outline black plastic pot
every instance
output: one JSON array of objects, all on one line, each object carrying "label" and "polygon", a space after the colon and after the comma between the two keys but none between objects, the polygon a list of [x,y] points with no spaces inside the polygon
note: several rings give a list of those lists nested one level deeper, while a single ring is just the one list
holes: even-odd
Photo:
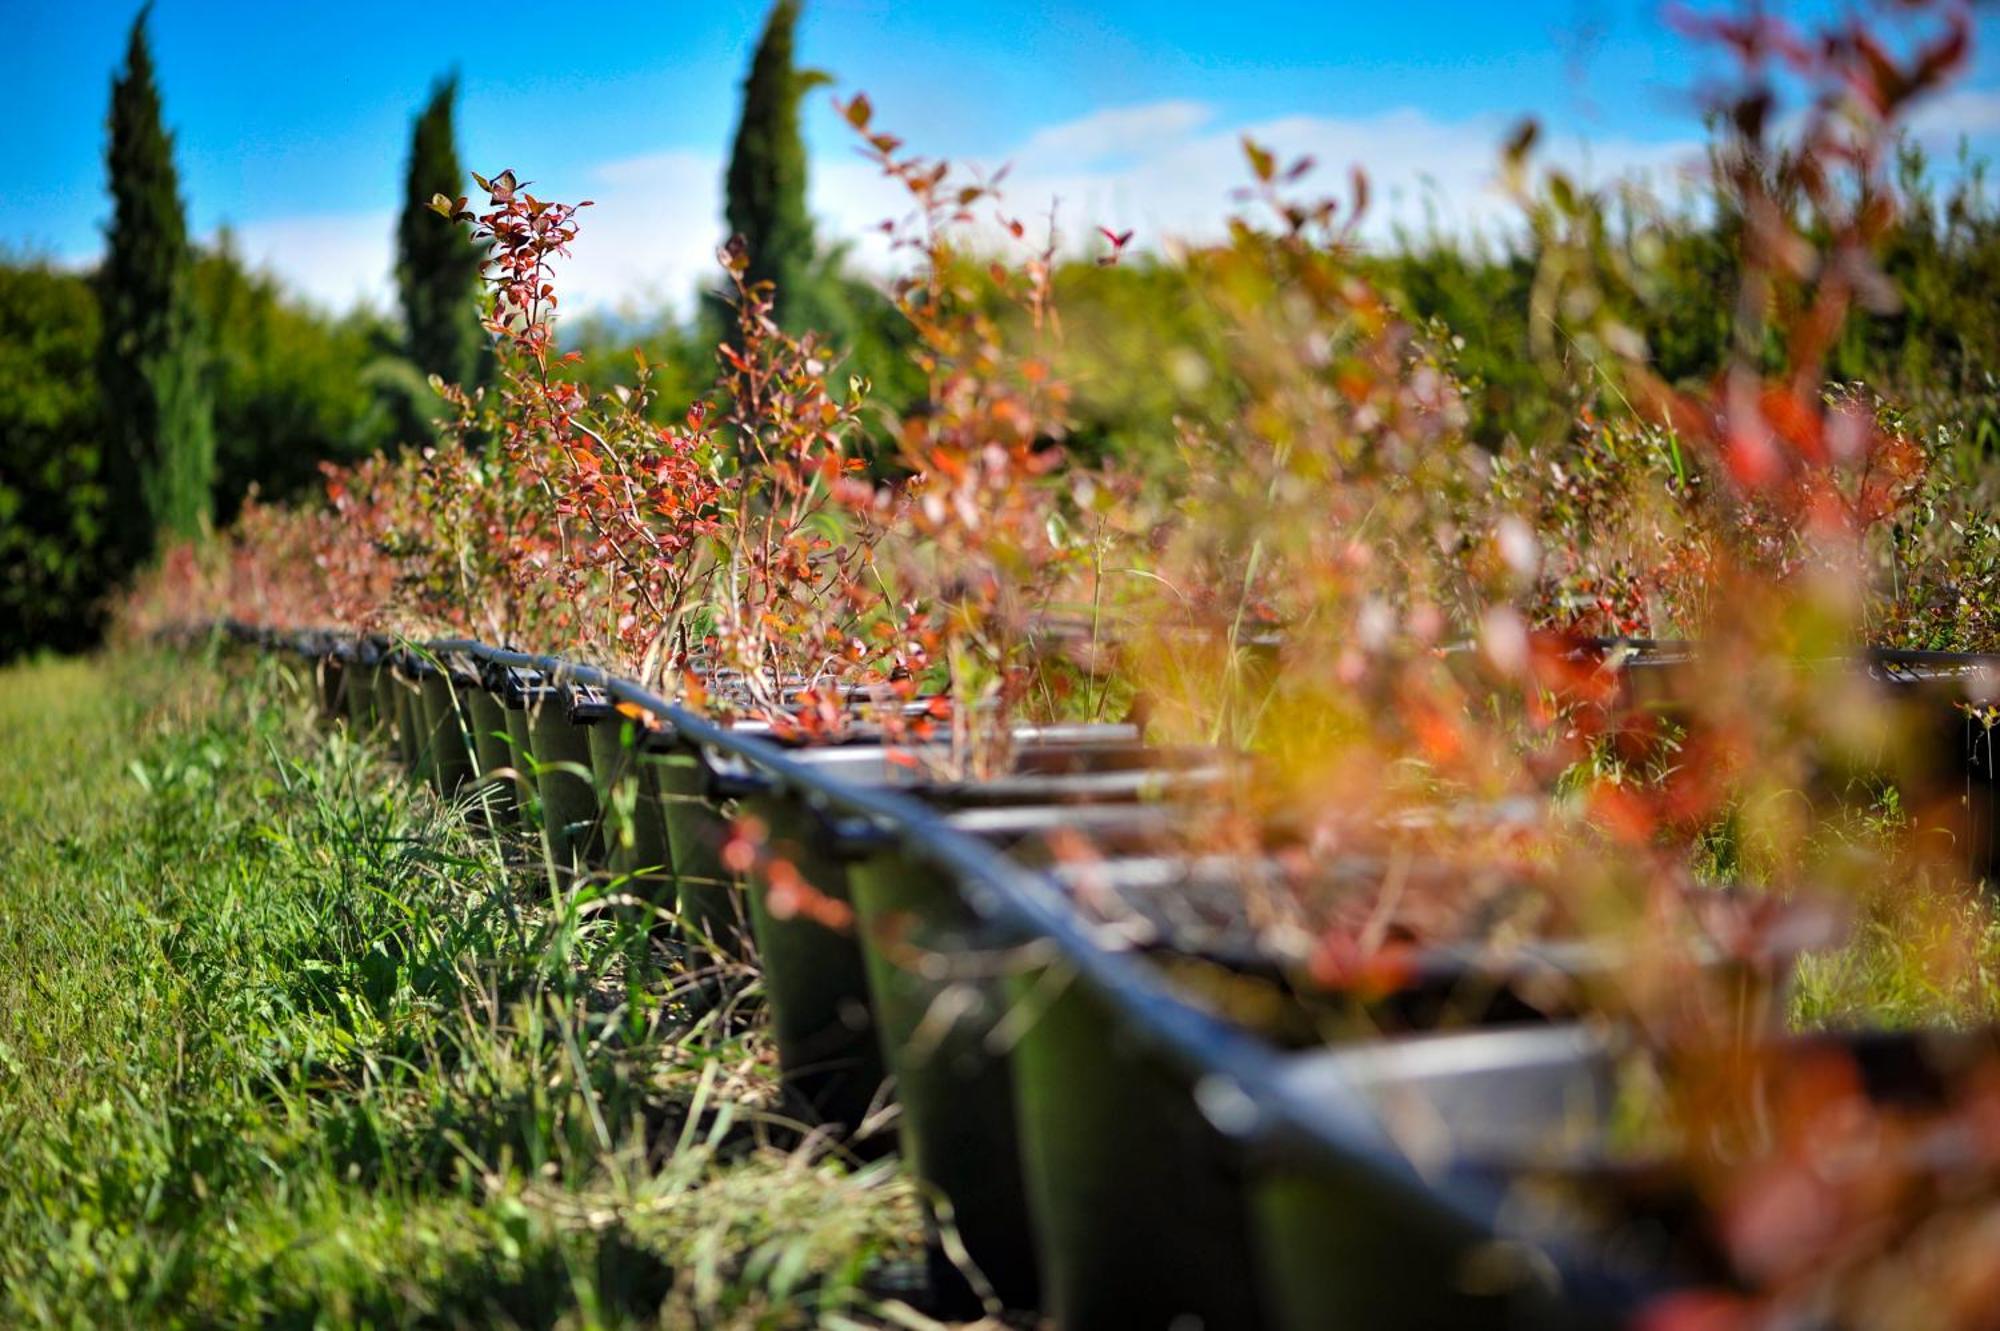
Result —
[{"label": "black plastic pot", "polygon": [[[967,1252],[1007,1307],[1040,1308],[1041,1286],[1018,1135],[1014,1074],[1002,1025],[1010,1007],[1008,975],[1030,963],[999,948],[988,922],[976,915],[949,873],[894,841],[850,866],[848,879],[884,1061],[895,1079],[904,1158],[942,1206],[937,1220],[953,1219]],[[1105,801],[1110,791],[1143,788],[1145,783],[1121,780],[1145,773],[1113,772],[1060,777],[1013,778],[972,787],[931,787],[923,793],[947,805],[954,796],[976,805],[950,817],[951,824],[1002,846],[1024,846],[1053,825],[1082,830],[1096,839],[1146,841],[1168,836],[1177,820],[1168,807]],[[1048,801],[1065,793],[1098,803],[1053,806]],[[1033,804],[1009,807],[1008,790]]]},{"label": "black plastic pot", "polygon": [[379,725],[376,709],[377,679],[382,670],[370,652],[357,651],[356,656],[348,665],[345,672],[344,704],[350,732],[356,738],[371,738],[376,735]]},{"label": "black plastic pot", "polygon": [[[1681,1284],[1728,1285],[1735,1275],[1707,1239],[1717,1228],[1684,1181],[1672,1153],[1638,1151],[1619,1140],[1618,1044],[1600,1030],[1557,1026],[1390,1041],[1299,1058],[1285,1074],[1285,1094],[1323,1109],[1321,1129],[1305,1141],[1277,1142],[1258,1161],[1255,1189],[1259,1244],[1279,1325],[1296,1330],[1356,1323],[1385,1327],[1624,1327],[1648,1299]],[[1851,1060],[1864,1095],[1880,1105],[1935,1109],[1977,1089],[1969,1070],[1992,1067],[2000,1031],[1818,1033],[1779,1040],[1769,1052],[1779,1062],[1838,1053]],[[1410,1179],[1459,1198],[1469,1225],[1413,1222],[1413,1193],[1361,1178],[1344,1143],[1380,1145],[1410,1161]]]},{"label": "black plastic pot", "polygon": [[474,680],[469,674],[433,668],[419,681],[419,704],[424,727],[423,744],[427,752],[429,773],[433,785],[440,795],[449,799],[475,778],[477,771],[464,709],[464,698],[474,687]]},{"label": "black plastic pot", "polygon": [[644,748],[665,828],[676,893],[676,913],[680,930],[690,944],[724,959],[748,957],[754,946],[739,878],[722,863],[721,852],[730,832],[727,805],[711,792],[709,772],[696,751],[669,735],[648,734]]},{"label": "black plastic pot", "polygon": [[1955,804],[1957,815],[1950,830],[1961,839],[1967,876],[1991,884],[2000,883],[2000,787],[1997,783],[1993,729],[2000,720],[2000,655],[1876,650],[1867,654],[1870,672],[1906,712],[1907,727],[1918,745],[1917,763],[1904,792],[1904,804],[1921,815],[1926,805]]},{"label": "black plastic pot", "polygon": [[528,709],[535,777],[544,832],[552,859],[559,870],[573,870],[593,860],[599,851],[599,804],[591,770],[588,732],[591,719],[573,716],[571,688],[545,687]]},{"label": "black plastic pot", "polygon": [[[1866,670],[1901,712],[1902,732],[1915,746],[1897,773],[1905,807],[1927,821],[1946,808],[1951,812],[1939,822],[1963,849],[1963,864],[1970,878],[2000,883],[2000,802],[1992,730],[2000,715],[2000,655],[1871,647],[1851,657],[1824,663],[1830,668]],[[1670,716],[1685,705],[1695,683],[1692,670],[1700,644],[1596,639],[1577,645],[1578,660],[1598,662],[1618,678],[1623,703]],[[1847,786],[1846,774],[1836,774],[1835,790]]]},{"label": "black plastic pot", "polygon": [[[861,944],[851,931],[837,931],[806,915],[774,915],[762,876],[750,875],[743,893],[763,972],[773,1031],[787,1083],[819,1119],[853,1132],[880,1101],[884,1067],[875,1029]],[[791,865],[815,892],[837,903],[851,904],[841,832],[796,792],[758,783],[738,764],[730,772],[710,779],[742,782],[744,810],[766,825],[768,851]],[[1034,770],[1130,766],[1146,758],[1131,726],[1080,726],[1024,729],[1017,735],[1018,765]],[[915,779],[929,753],[865,743],[797,750],[793,760],[864,785],[904,785]]]},{"label": "black plastic pot", "polygon": [[[1652,1274],[1641,1259],[1630,1278],[1572,1282],[1544,1235],[1504,1234],[1500,1219],[1507,1183],[1483,1171],[1462,1171],[1454,1181],[1459,1195],[1479,1198],[1470,1217],[1422,1205],[1426,1188],[1439,1186],[1445,1161],[1430,1159],[1401,1178],[1362,1165],[1359,1152],[1336,1147],[1316,1151],[1269,1149],[1256,1161],[1252,1189],[1255,1238],[1274,1324],[1289,1331],[1363,1325],[1373,1328],[1614,1328],[1624,1324]],[[1522,1140],[1547,1139],[1577,1116],[1599,1124],[1609,1112],[1612,1096],[1607,1070],[1591,1059],[1592,1040],[1577,1027],[1545,1027],[1411,1039],[1301,1057],[1289,1073],[1290,1091],[1322,1108],[1328,1138],[1395,1152],[1394,1139],[1377,1114],[1433,1112],[1464,1133],[1446,1149],[1465,1150],[1518,1133]]]},{"label": "black plastic pot", "polygon": [[[835,1125],[852,1138],[871,1111],[885,1102],[882,1090],[886,1075],[876,1031],[861,948],[851,929],[838,931],[806,915],[774,916],[763,877],[752,874],[742,894],[762,970],[768,1012],[785,1084],[817,1121]],[[746,800],[746,811],[768,824],[768,851],[790,863],[812,890],[834,902],[848,905],[847,862],[836,838],[813,817],[808,830],[789,799],[766,793]]]},{"label": "black plastic pot", "polygon": [[404,659],[393,663],[387,677],[392,701],[394,742],[398,759],[413,779],[428,779],[424,763],[427,752],[422,740],[424,729],[420,706],[420,686],[415,664]]},{"label": "black plastic pot", "polygon": [[541,820],[538,784],[534,777],[536,758],[532,717],[543,696],[544,686],[533,672],[507,668],[499,673],[497,694],[503,707],[508,743],[507,765],[515,772],[514,791],[514,810],[517,817],[538,826]]},{"label": "black plastic pot", "polygon": [[356,735],[394,748],[394,708],[395,688],[392,665],[383,644],[370,638],[356,641],[354,666],[350,669],[349,692],[349,716]]},{"label": "black plastic pot", "polygon": [[1265,1324],[1248,1236],[1245,1187],[1238,1154],[1202,1113],[1187,1083],[1134,1042],[1099,996],[1074,982],[1059,963],[1020,971],[1008,981],[1012,1010],[1027,1017],[1011,1058],[1019,1147],[1040,1276],[1043,1311],[1056,1327],[1199,1326],[1214,1331]]},{"label": "black plastic pot", "polygon": [[517,810],[515,781],[497,774],[514,770],[517,766],[509,738],[506,708],[487,682],[483,681],[466,692],[472,755],[476,766],[480,801],[489,819],[501,823],[511,822]]},{"label": "black plastic pot", "polygon": [[[966,1252],[1007,1308],[1039,1308],[1040,1290],[1026,1198],[1023,1191],[1010,1062],[994,1037],[1005,1012],[1005,961],[998,941],[941,870],[913,869],[894,854],[878,854],[852,866],[849,877],[868,990],[884,1063],[894,1076],[903,1159],[924,1187],[932,1225],[953,1224]],[[946,1263],[934,1262],[934,1272],[948,1302],[970,1303]]]},{"label": "black plastic pot", "polygon": [[347,700],[348,656],[342,652],[326,651],[314,657],[315,689],[318,722],[324,727],[330,727],[347,714]]},{"label": "black plastic pot", "polygon": [[[1039,1238],[1047,1310],[1063,1325],[1096,1325],[1127,1304],[1133,1277],[1187,1239],[1175,1217],[1193,1213],[1248,1216],[1248,1203],[1235,1152],[1198,1109],[1199,1086],[1138,1047],[1093,992],[1067,983],[1068,965],[1060,960],[1010,979],[1017,1011],[1045,1010],[1026,1029],[1014,1053],[1024,1157]],[[1273,952],[1246,914],[1246,887],[1278,883],[1276,866],[1257,858],[1144,856],[1060,866],[1051,873],[1101,946],[1146,953],[1189,1001],[1270,1043],[1296,1048],[1381,1038],[1384,1034],[1571,1020],[1590,1009],[1594,990],[1616,974],[1620,958],[1604,945],[1557,939],[1494,950],[1474,942],[1423,947],[1402,955],[1393,986],[1376,979],[1348,989],[1313,978],[1300,944]],[[1151,1323],[1192,1316],[1206,1325],[1251,1325],[1252,1305],[1240,1292],[1255,1282],[1251,1248],[1217,1230],[1206,1262],[1162,1262],[1140,1305]],[[1709,965],[1742,1003],[1733,1030],[1781,1030],[1793,959],[1780,956],[1760,964],[1716,956]],[[1388,868],[1380,862],[1358,859],[1326,866],[1323,887],[1368,890]],[[1408,878],[1425,870],[1405,863],[1398,870]]]},{"label": "black plastic pot", "polygon": [[589,727],[588,738],[592,769],[603,804],[602,835],[607,865],[614,874],[630,879],[630,887],[648,900],[673,904],[674,885],[664,810],[651,766],[643,760],[641,727],[602,702],[603,714]]}]

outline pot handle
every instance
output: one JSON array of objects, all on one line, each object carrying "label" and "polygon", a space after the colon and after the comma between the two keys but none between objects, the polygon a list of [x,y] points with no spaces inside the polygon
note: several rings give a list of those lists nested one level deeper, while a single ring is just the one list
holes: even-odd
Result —
[{"label": "pot handle", "polygon": [[834,858],[848,863],[866,859],[895,843],[898,837],[894,830],[867,816],[820,809],[816,813]]},{"label": "pot handle", "polygon": [[697,750],[704,774],[707,795],[718,802],[750,798],[769,793],[776,788],[777,783],[769,774],[733,758],[725,759],[716,751],[705,746]]}]

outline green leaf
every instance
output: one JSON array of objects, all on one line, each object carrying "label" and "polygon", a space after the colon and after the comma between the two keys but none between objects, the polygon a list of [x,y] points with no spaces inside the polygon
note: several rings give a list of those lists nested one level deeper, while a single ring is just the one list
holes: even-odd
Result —
[{"label": "green leaf", "polygon": [[1276,169],[1276,159],[1271,152],[1246,136],[1242,140],[1245,152],[1256,178],[1261,182],[1268,183],[1273,179]]}]

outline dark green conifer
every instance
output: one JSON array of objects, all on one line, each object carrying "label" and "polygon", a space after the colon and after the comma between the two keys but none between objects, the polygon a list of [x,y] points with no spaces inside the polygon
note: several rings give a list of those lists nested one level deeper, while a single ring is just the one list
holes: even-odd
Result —
[{"label": "dark green conifer", "polygon": [[814,237],[806,200],[807,160],[800,129],[801,97],[825,76],[794,67],[794,36],[800,9],[799,0],[778,0],[772,8],[744,84],[742,112],[726,177],[726,221],[731,232],[746,243],[749,280],[774,283],[777,316],[782,325],[795,329],[815,321]]},{"label": "dark green conifer", "polygon": [[485,380],[490,352],[478,316],[479,255],[466,230],[430,208],[434,195],[455,199],[466,192],[467,181],[456,152],[452,122],[457,80],[448,77],[435,85],[429,101],[415,121],[406,178],[406,197],[397,232],[397,281],[405,320],[408,356],[421,371],[469,388]]},{"label": "dark green conifer", "polygon": [[149,7],[141,10],[131,28],[125,69],[113,80],[107,158],[114,209],[97,286],[103,323],[97,366],[107,434],[106,474],[113,539],[126,564],[146,559],[160,539],[198,535],[210,516],[215,446],[202,362],[203,352],[191,293],[191,257],[169,135],[164,127],[146,30]]}]

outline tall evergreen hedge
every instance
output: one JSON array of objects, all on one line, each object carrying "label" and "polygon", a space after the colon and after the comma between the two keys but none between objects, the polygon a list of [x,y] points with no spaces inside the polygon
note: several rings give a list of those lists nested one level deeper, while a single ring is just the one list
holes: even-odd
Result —
[{"label": "tall evergreen hedge", "polygon": [[454,137],[455,78],[440,79],[415,122],[405,180],[405,201],[398,225],[396,275],[405,322],[408,356],[422,373],[470,387],[484,380],[490,356],[476,310],[480,255],[463,229],[429,208],[435,194],[455,198],[466,192],[468,177],[460,165]]},{"label": "tall evergreen hedge", "polygon": [[194,537],[204,529],[210,513],[215,448],[198,325],[191,294],[191,258],[169,134],[164,127],[147,34],[148,10],[142,9],[131,28],[125,67],[113,82],[107,155],[113,211],[98,287],[102,327],[97,363],[107,441],[105,476],[109,493],[112,538],[128,565],[146,559],[161,539]]},{"label": "tall evergreen hedge", "polygon": [[807,159],[800,129],[800,105],[804,93],[824,79],[822,75],[794,67],[795,31],[800,11],[798,0],[778,0],[770,12],[744,85],[741,115],[726,176],[726,221],[731,232],[746,242],[749,280],[775,284],[776,314],[781,324],[792,329],[813,321],[815,297],[814,237],[806,200]]}]

